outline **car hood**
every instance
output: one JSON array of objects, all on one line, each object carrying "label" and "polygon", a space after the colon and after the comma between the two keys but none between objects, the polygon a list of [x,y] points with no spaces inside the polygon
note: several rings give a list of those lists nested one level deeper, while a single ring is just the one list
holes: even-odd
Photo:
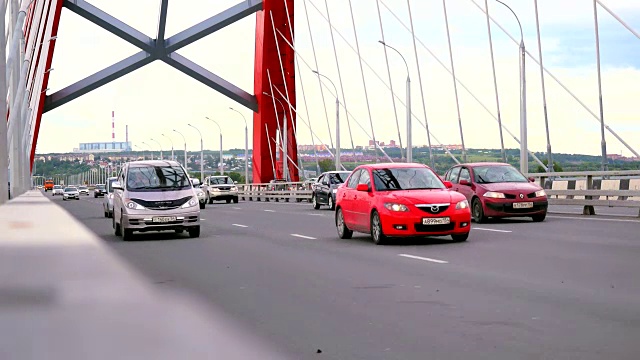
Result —
[{"label": "car hood", "polygon": [[389,199],[395,199],[415,204],[449,203],[460,200],[462,199],[454,199],[454,194],[462,195],[443,189],[436,189],[432,190],[401,190],[389,192],[387,195]]},{"label": "car hood", "polygon": [[542,189],[540,186],[534,183],[526,182],[507,182],[503,183],[477,184],[488,191],[501,192],[519,192],[528,193],[537,191]]}]

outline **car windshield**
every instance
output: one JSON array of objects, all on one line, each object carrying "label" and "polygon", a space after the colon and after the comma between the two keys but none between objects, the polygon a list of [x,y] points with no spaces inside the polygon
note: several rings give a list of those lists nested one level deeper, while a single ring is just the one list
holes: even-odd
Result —
[{"label": "car windshield", "polygon": [[96,189],[104,190],[105,189],[105,185],[99,184],[97,186],[96,184]]},{"label": "car windshield", "polygon": [[433,189],[445,189],[446,187],[436,174],[428,168],[420,167],[414,168],[395,168],[377,169],[373,170],[374,186],[377,191],[408,190]]},{"label": "car windshield", "polygon": [[182,167],[166,165],[160,166],[144,165],[146,166],[133,166],[129,168],[127,176],[127,189],[131,191],[159,190],[166,189],[185,189],[192,186]]},{"label": "car windshield", "polygon": [[57,189],[62,189],[62,186],[58,185],[54,185],[54,187],[52,188]]},{"label": "car windshield", "polygon": [[331,183],[335,185],[339,185],[345,183],[351,172],[337,172],[332,174],[335,175],[330,177],[331,181]]},{"label": "car windshield", "polygon": [[72,187],[68,187],[64,189],[64,192],[72,192],[77,191],[77,189]]},{"label": "car windshield", "polygon": [[77,189],[81,190],[85,190],[88,188],[85,186],[81,186]]},{"label": "car windshield", "polygon": [[232,184],[233,182],[231,179],[231,178],[224,176],[226,177],[211,177],[210,180],[210,184],[214,185],[221,184]]},{"label": "car windshield", "polygon": [[494,166],[478,166],[473,168],[475,180],[476,183],[485,184],[491,183],[518,182],[529,182],[517,169],[510,165],[496,165]]}]

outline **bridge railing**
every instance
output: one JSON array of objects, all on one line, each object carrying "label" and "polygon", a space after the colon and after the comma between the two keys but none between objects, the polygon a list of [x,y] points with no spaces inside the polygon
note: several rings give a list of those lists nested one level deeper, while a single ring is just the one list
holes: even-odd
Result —
[{"label": "bridge railing", "polygon": [[238,197],[245,201],[274,201],[278,202],[281,200],[287,202],[294,201],[298,202],[307,201],[311,201],[312,194],[311,183],[305,182],[279,182],[276,183],[238,184]]},{"label": "bridge railing", "polygon": [[177,289],[157,287],[122,261],[106,244],[67,212],[37,190],[31,190],[0,206],[0,272],[3,276],[0,283],[0,350],[3,359],[262,359],[284,359],[289,358],[254,336],[252,332],[215,307]]},{"label": "bridge railing", "polygon": [[640,170],[627,170],[623,171],[601,171],[567,172],[537,173],[530,174],[540,185],[546,189],[550,205],[572,205],[583,206],[583,215],[595,215],[595,206],[637,208],[640,218]]}]

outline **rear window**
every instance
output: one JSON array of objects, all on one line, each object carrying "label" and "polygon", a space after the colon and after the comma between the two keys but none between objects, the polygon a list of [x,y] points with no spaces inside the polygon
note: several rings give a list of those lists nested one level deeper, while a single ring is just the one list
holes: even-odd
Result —
[{"label": "rear window", "polygon": [[100,185],[96,185],[96,189],[104,190],[105,189],[105,185],[98,184]]},{"label": "rear window", "polygon": [[136,166],[130,167],[127,173],[127,180],[126,186],[128,191],[146,191],[169,190],[177,190],[191,188],[191,183],[187,175],[180,166],[157,166],[147,165],[145,166]]}]

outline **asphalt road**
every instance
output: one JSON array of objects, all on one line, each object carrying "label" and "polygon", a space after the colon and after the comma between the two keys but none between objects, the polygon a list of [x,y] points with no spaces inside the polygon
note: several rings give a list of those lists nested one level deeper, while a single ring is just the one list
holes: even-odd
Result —
[{"label": "asphalt road", "polygon": [[350,240],[337,239],[331,211],[314,211],[309,204],[249,202],[209,205],[202,213],[203,222],[201,238],[193,239],[170,233],[140,235],[139,240],[125,243],[113,235],[110,219],[102,218],[101,199],[84,198],[80,201],[55,200],[99,236],[126,260],[160,286],[172,286],[192,291],[251,327],[262,337],[299,359],[582,359],[639,359],[640,352],[640,220],[628,218],[588,218],[565,215],[550,215],[545,222],[505,221],[474,226],[468,243],[455,243],[442,239],[403,241],[391,246],[374,246],[368,236],[356,236]]}]

